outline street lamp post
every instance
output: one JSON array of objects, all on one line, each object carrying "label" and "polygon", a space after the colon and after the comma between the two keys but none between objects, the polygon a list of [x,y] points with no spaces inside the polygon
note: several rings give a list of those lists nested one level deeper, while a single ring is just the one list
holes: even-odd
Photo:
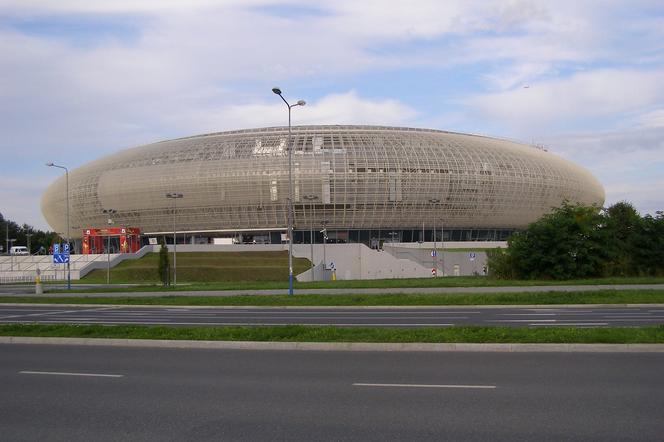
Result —
[{"label": "street lamp post", "polygon": [[437,204],[441,201],[438,199],[430,199],[429,202],[434,206],[433,229],[433,248],[432,257],[434,273],[434,277],[437,278],[437,252],[436,247],[437,249],[436,234],[436,222],[435,224],[437,214],[435,208],[436,210]]},{"label": "street lamp post", "polygon": [[310,236],[311,258],[311,281],[315,280],[314,279],[314,246],[313,225],[314,221],[313,210],[313,201],[319,198],[315,195],[311,194],[312,195],[306,195],[302,197],[306,200],[310,202],[310,208],[312,213],[310,213],[311,220],[310,221]]},{"label": "street lamp post", "polygon": [[173,266],[173,286],[176,287],[176,244],[177,240],[176,235],[176,219],[177,199],[183,198],[183,193],[171,192],[166,194],[167,198],[173,199],[173,239],[174,243]]},{"label": "street lamp post", "polygon": [[[110,232],[111,231],[107,231],[107,284],[110,284]],[[103,213],[109,215],[107,222],[110,230],[110,227],[113,223],[111,216],[117,212],[115,209],[103,209]]]},{"label": "street lamp post", "polygon": [[325,220],[321,222],[323,229],[319,232],[323,234],[323,259],[325,275],[327,276],[327,272],[326,274],[327,269],[326,252],[327,232],[326,226],[329,220]]},{"label": "street lamp post", "polygon": [[444,249],[444,221],[441,217],[441,253],[442,271],[442,275],[444,278],[445,274],[445,270]]},{"label": "street lamp post", "polygon": [[[47,167],[54,167],[64,169],[66,174],[66,211],[67,237],[66,237],[68,248],[70,244],[70,216],[69,189],[68,168],[65,166],[57,165],[52,162],[46,163]],[[70,263],[68,259],[67,266],[67,277],[68,285],[67,283],[68,290],[71,290],[71,272]]]},{"label": "street lamp post", "polygon": [[281,89],[277,87],[272,88],[272,92],[278,95],[285,103],[288,109],[288,175],[289,179],[288,186],[289,190],[288,207],[288,230],[289,252],[289,295],[293,295],[293,266],[292,261],[293,231],[293,199],[292,176],[292,169],[291,122],[291,109],[296,106],[303,106],[307,103],[303,100],[299,100],[293,105],[289,104],[287,100],[283,97]]},{"label": "street lamp post", "polygon": [[27,233],[26,235],[27,241],[27,245],[28,251],[31,255],[31,237],[34,235],[31,233]]},{"label": "street lamp post", "polygon": [[15,238],[13,239],[8,239],[8,248],[7,253],[10,254],[10,271],[13,271],[13,266],[14,256],[15,255],[11,254],[11,248],[16,240]]}]

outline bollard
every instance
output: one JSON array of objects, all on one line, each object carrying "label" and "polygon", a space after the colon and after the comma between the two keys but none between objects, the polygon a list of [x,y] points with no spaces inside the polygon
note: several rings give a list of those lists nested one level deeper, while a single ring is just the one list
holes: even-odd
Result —
[{"label": "bollard", "polygon": [[35,292],[38,296],[39,295],[43,294],[43,288],[41,282],[40,273],[41,273],[39,268],[36,269],[35,286]]}]

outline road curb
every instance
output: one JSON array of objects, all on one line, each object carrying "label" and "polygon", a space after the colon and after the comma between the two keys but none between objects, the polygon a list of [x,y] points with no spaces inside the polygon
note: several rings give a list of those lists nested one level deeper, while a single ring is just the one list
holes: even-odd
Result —
[{"label": "road curb", "polygon": [[625,353],[659,353],[664,352],[664,344],[520,344],[498,343],[362,343],[340,342],[329,343],[321,342],[284,342],[172,340],[128,339],[84,338],[40,337],[20,337],[6,336],[0,338],[0,344],[70,345],[150,348],[252,350],[325,351],[366,351],[401,352],[558,352]]}]

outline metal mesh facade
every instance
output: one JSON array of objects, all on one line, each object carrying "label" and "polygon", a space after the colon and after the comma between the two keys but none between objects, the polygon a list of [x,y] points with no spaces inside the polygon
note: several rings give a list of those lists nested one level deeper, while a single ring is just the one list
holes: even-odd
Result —
[{"label": "metal mesh facade", "polygon": [[[604,201],[604,189],[588,171],[550,153],[530,146],[493,138],[432,130],[365,126],[304,126],[292,128],[294,224],[296,230],[307,230],[324,222],[332,229],[418,229],[435,225],[461,229],[520,229],[565,201],[601,205]],[[87,164],[70,172],[70,196],[72,237],[80,236],[80,228],[105,226],[104,209],[115,209],[114,222],[119,225],[140,227],[144,232],[173,232],[173,201],[164,196],[169,192],[180,192],[185,196],[178,200],[176,229],[181,232],[286,230],[287,223],[288,183],[287,128],[279,127],[210,134],[161,142],[122,151]],[[47,221],[57,232],[65,232],[65,180],[62,176],[46,190],[42,199],[42,210]]]}]

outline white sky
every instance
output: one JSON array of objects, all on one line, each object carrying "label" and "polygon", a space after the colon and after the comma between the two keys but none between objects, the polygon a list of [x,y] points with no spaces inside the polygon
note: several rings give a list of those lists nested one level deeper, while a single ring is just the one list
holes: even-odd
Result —
[{"label": "white sky", "polygon": [[545,144],[552,151],[588,168],[605,186],[608,204],[628,199],[644,214],[664,209],[664,4],[660,1],[408,1],[204,1],[0,0],[0,212],[17,222],[48,228],[39,210],[40,195],[60,171],[43,166],[49,160],[73,168],[120,149],[164,139],[216,131],[286,124],[284,106],[269,90],[279,84],[290,99],[304,98],[309,103],[294,113],[294,124],[360,124],[403,125],[483,134]]}]

